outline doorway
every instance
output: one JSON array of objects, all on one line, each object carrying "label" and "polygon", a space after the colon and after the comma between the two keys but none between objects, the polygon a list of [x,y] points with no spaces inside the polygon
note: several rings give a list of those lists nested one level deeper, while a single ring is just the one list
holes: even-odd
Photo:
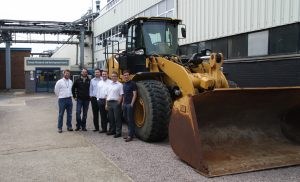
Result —
[{"label": "doorway", "polygon": [[35,76],[36,84],[36,92],[54,92],[54,87],[58,79],[59,81],[60,77],[60,68],[36,68]]}]

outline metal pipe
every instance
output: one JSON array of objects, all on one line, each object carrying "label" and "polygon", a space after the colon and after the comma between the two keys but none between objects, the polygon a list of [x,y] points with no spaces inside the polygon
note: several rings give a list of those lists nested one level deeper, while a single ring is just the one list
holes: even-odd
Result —
[{"label": "metal pipe", "polygon": [[83,25],[80,29],[80,68],[81,70],[84,66],[84,47],[85,31]]},{"label": "metal pipe", "polygon": [[78,65],[78,44],[76,44],[76,65]]},{"label": "metal pipe", "polygon": [[11,89],[11,56],[10,41],[7,41],[6,44],[6,89]]}]

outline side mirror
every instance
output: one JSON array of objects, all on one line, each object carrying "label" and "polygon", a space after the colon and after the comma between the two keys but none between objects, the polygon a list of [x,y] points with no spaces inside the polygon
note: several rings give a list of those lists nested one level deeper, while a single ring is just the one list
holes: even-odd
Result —
[{"label": "side mirror", "polygon": [[183,38],[186,38],[186,30],[183,26],[181,29],[181,33]]},{"label": "side mirror", "polygon": [[107,39],[104,39],[102,45],[102,47],[106,47],[107,45]]},{"label": "side mirror", "polygon": [[128,33],[128,24],[125,24],[121,26],[121,34],[123,35],[127,35]]}]

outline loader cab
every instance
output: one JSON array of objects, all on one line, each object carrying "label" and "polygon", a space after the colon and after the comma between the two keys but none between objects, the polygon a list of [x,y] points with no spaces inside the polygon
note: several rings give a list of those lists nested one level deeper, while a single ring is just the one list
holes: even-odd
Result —
[{"label": "loader cab", "polygon": [[127,24],[123,26],[122,30],[122,34],[126,35],[126,50],[124,54],[120,56],[119,62],[121,70],[128,69],[133,73],[142,72],[147,72],[150,70],[146,66],[146,61],[147,57],[159,55],[160,56],[165,56],[177,54],[178,48],[178,25],[180,22],[180,20],[167,18],[159,18],[157,17],[145,18],[137,18],[133,20]]}]

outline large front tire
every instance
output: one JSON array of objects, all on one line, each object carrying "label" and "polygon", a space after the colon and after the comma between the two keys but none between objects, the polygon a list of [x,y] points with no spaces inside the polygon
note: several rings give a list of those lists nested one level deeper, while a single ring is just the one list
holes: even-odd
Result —
[{"label": "large front tire", "polygon": [[155,142],[164,140],[168,135],[168,126],[170,118],[172,106],[172,101],[168,90],[165,85],[161,82],[154,80],[148,80],[142,81],[137,82],[138,92],[138,97],[134,107],[134,116],[136,128],[136,136],[144,141],[151,142]]}]

